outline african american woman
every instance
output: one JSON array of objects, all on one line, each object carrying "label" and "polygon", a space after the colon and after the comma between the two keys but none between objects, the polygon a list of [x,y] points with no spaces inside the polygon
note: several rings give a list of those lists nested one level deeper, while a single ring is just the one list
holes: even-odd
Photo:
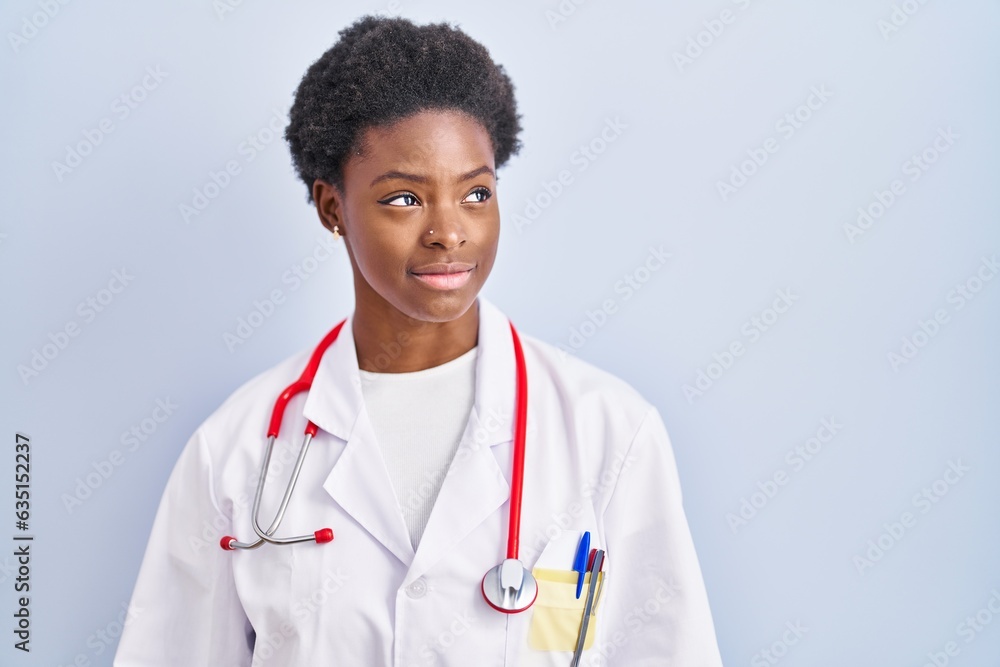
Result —
[{"label": "african american woman", "polygon": [[671,443],[658,411],[626,382],[523,332],[480,293],[495,263],[500,229],[497,172],[519,149],[520,122],[511,81],[483,46],[449,24],[416,25],[405,19],[364,17],[342,31],[339,40],[308,69],[297,90],[285,135],[299,176],[323,226],[344,245],[353,271],[355,305],[315,350],[313,345],[245,383],[199,426],[181,453],[162,497],[132,599],[136,612],[125,628],[114,663],[120,667],[261,665],[526,666],[582,665],[715,667],[721,664],[707,596],[685,514]]}]

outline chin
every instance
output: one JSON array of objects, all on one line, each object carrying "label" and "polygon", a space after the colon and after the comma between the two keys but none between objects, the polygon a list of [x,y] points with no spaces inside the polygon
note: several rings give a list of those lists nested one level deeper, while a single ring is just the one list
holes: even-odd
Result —
[{"label": "chin", "polygon": [[422,289],[405,303],[405,309],[397,305],[402,312],[415,319],[428,322],[446,322],[455,320],[464,315],[475,302],[479,291],[478,287],[453,292],[434,294]]}]

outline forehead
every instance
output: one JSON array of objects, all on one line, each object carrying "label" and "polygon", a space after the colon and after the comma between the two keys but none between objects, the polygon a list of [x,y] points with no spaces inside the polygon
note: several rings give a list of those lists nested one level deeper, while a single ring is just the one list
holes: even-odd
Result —
[{"label": "forehead", "polygon": [[452,173],[463,173],[485,164],[494,168],[494,153],[491,139],[485,127],[476,119],[459,111],[423,111],[392,123],[369,128],[363,132],[359,142],[359,151],[351,155],[344,166],[345,177],[350,171],[359,175],[391,168]]}]

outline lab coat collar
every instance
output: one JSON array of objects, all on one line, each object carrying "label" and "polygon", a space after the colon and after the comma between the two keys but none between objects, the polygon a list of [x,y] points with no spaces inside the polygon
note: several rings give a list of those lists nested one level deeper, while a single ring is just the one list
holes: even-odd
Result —
[{"label": "lab coat collar", "polygon": [[480,295],[474,406],[454,460],[441,489],[415,555],[364,403],[352,326],[353,314],[347,318],[340,335],[322,359],[304,406],[305,417],[330,434],[347,443],[325,482],[323,487],[344,510],[401,561],[411,567],[407,579],[417,578],[500,506],[508,497],[510,488],[491,451],[492,446],[512,441],[516,378],[509,320],[497,307]]}]

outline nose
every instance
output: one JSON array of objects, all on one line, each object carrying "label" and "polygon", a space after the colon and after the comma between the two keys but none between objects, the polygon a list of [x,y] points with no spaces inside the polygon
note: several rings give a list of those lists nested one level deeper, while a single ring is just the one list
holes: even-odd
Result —
[{"label": "nose", "polygon": [[448,250],[463,245],[466,240],[465,228],[458,215],[436,215],[428,224],[423,235],[424,244],[428,247],[436,247]]}]

